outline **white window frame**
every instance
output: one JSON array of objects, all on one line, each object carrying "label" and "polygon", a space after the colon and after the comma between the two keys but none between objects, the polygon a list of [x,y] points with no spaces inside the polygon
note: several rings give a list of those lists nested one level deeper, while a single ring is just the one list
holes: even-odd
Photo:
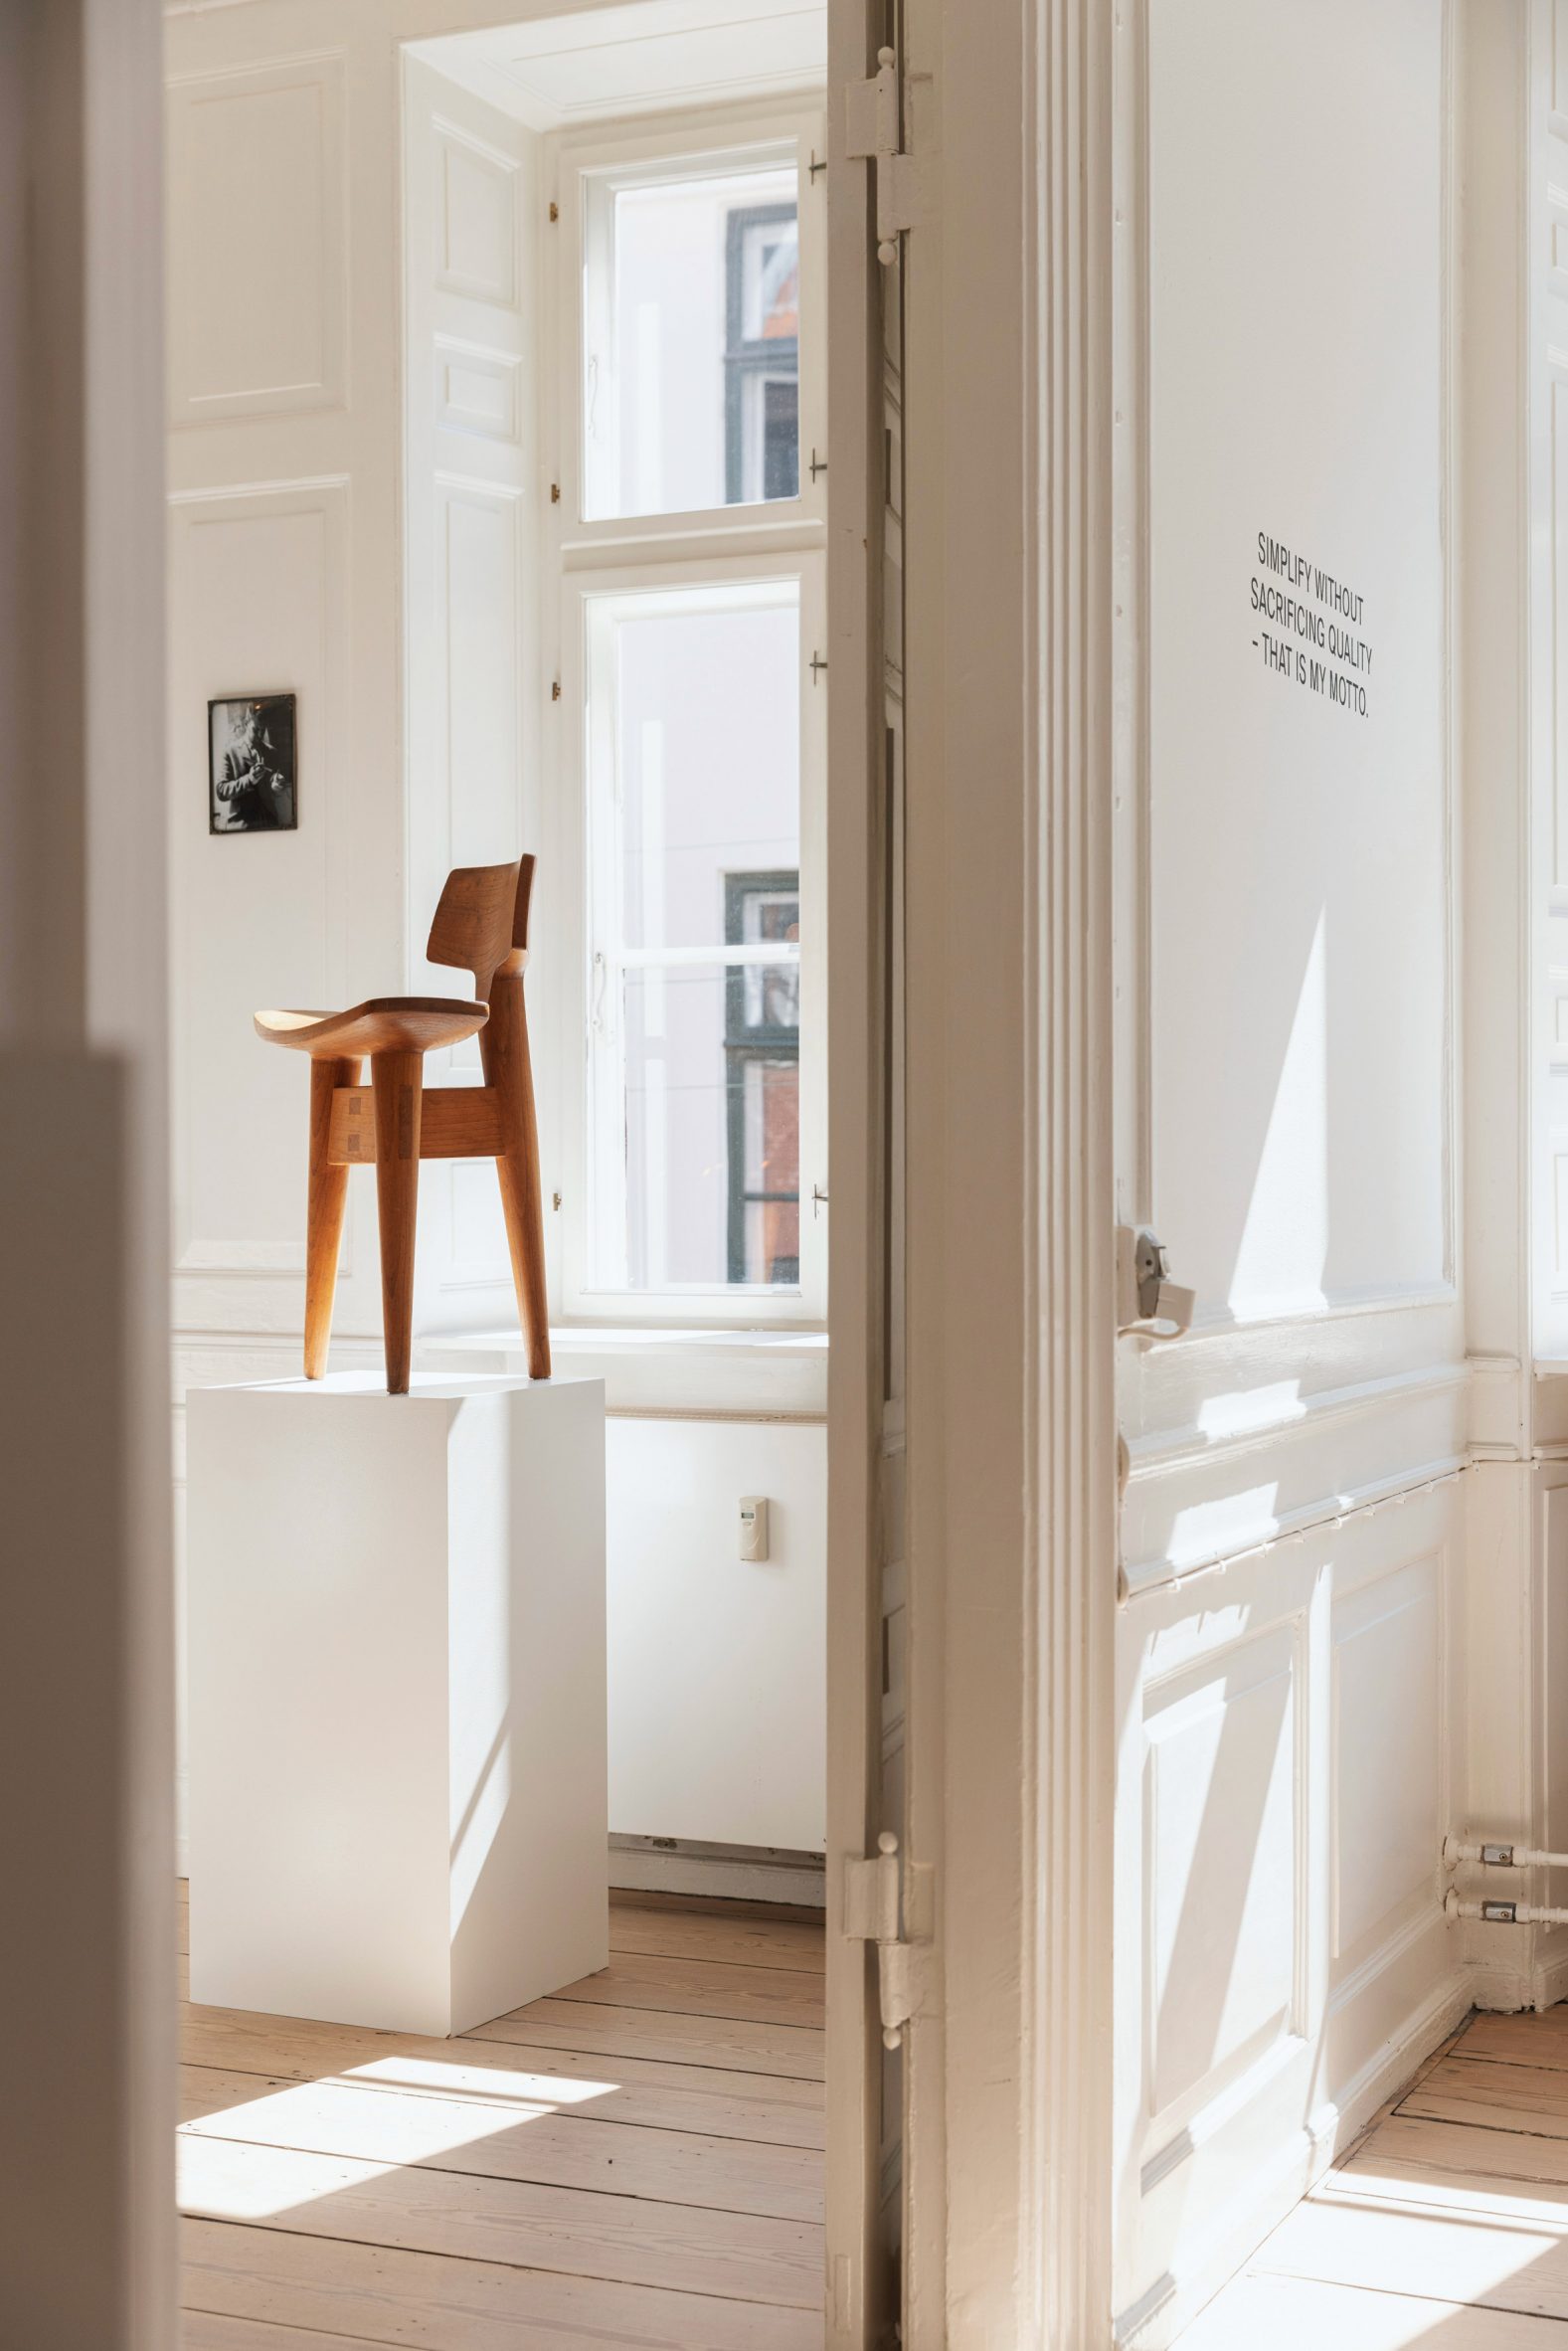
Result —
[{"label": "white window frame", "polygon": [[[825,1324],[827,1220],[812,1193],[827,1194],[825,889],[826,691],[825,662],[826,484],[809,460],[825,458],[825,196],[808,165],[827,151],[820,107],[712,109],[611,138],[603,128],[550,140],[545,172],[560,217],[550,247],[557,273],[553,415],[544,422],[551,462],[544,612],[547,662],[560,688],[547,720],[545,851],[556,883],[539,995],[558,1010],[545,1115],[560,1173],[553,1318],[564,1325],[820,1329]],[[797,1286],[682,1285],[659,1291],[594,1288],[594,1217],[614,1212],[603,1176],[597,1200],[590,1143],[595,1086],[607,1083],[604,1037],[594,1035],[594,956],[601,946],[590,901],[591,740],[604,741],[606,712],[591,730],[590,615],[643,594],[768,587],[786,580],[796,586],[800,617],[800,1280]],[[585,519],[584,377],[586,265],[611,190],[789,159],[798,159],[800,265],[799,494],[794,498],[672,514]]]}]

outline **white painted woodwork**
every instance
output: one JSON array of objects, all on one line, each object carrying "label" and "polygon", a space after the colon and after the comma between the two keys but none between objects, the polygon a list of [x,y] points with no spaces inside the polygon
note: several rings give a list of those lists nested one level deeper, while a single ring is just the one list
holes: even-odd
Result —
[{"label": "white painted woodwork", "polygon": [[[404,508],[408,860],[406,965],[413,989],[446,994],[448,978],[424,961],[431,914],[451,865],[498,861],[541,846],[539,602],[542,194],[537,136],[412,56],[403,62],[404,295],[406,479]],[[507,1240],[493,1169],[481,1162],[435,1166],[423,1174],[415,1317],[422,1332],[515,1318]],[[478,1083],[479,1047],[473,1039],[433,1059],[427,1082]],[[544,865],[536,899],[539,936],[548,937],[563,917],[552,901],[564,878]],[[547,1033],[537,957],[529,977],[532,1031]]]},{"label": "white painted woodwork", "polygon": [[605,1963],[607,1887],[603,1389],[597,1381],[416,1380],[410,1397],[387,1397],[374,1371],[192,1393],[188,1466],[192,1994],[206,2003],[442,2036],[573,1983]]},{"label": "white painted woodwork", "polygon": [[[610,1827],[617,1833],[805,1852],[821,1852],[825,1838],[825,1440],[820,1426],[717,1421],[679,1423],[616,1417],[607,1427],[609,1596]],[[770,1557],[755,1564],[738,1559],[737,1505],[741,1494],[766,1494],[770,1504]]]},{"label": "white painted woodwork", "polygon": [[[347,237],[344,60],[340,52],[172,82],[166,113],[166,170],[182,200],[169,210],[168,402],[172,426],[340,406],[346,392]],[[199,206],[182,201],[189,189],[201,189],[206,202]]]},{"label": "white painted woodwork", "polygon": [[439,39],[422,45],[422,54],[439,70],[538,132],[586,122],[689,108],[719,99],[766,98],[820,88],[826,66],[827,12],[821,0],[782,0],[780,5],[759,10],[756,0],[710,0],[696,8],[687,0],[636,0],[632,3],[507,25],[474,36]]},{"label": "white painted woodwork", "polygon": [[[398,313],[398,84],[396,52],[347,0],[261,0],[254,7],[174,14],[167,23],[168,206],[169,780],[173,1015],[176,1327],[207,1332],[297,1334],[303,1317],[304,1075],[271,1070],[247,1030],[259,1002],[348,1002],[406,985],[405,834],[401,693],[401,342]],[[298,694],[299,828],[289,835],[209,837],[206,809],[206,700],[258,688]],[[335,1328],[345,1338],[375,1334],[380,1315],[372,1186],[351,1184]]]},{"label": "white painted woodwork", "polygon": [[[1130,2345],[1162,2346],[1467,2004],[1463,1941],[1443,1921],[1438,1845],[1464,1784],[1460,1711],[1473,1613],[1465,1579],[1470,1402],[1460,1279],[1452,665],[1454,86],[1445,0],[1333,1],[1308,22],[1286,0],[1154,0],[1119,47],[1118,166],[1134,229],[1121,249],[1121,679],[1119,1215],[1154,1226],[1199,1302],[1190,1338],[1161,1348],[1124,1340],[1116,1959],[1117,2330]],[[1282,540],[1361,596],[1368,670],[1258,613],[1251,583],[1302,594],[1261,560],[1259,533]],[[1366,715],[1264,665],[1264,631],[1365,685]],[[1331,159],[1301,204],[1241,200],[1277,182],[1281,122],[1308,154]],[[1342,617],[1309,588],[1324,635]]]}]

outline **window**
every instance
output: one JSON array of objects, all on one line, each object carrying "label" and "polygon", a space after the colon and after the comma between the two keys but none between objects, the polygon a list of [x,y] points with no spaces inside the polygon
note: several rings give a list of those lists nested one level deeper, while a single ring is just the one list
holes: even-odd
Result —
[{"label": "window", "polygon": [[798,578],[586,595],[590,954],[591,1162],[596,1171],[589,1282],[599,1291],[675,1293],[698,1288],[799,1289],[801,954],[800,597]]},{"label": "window", "polygon": [[589,182],[583,388],[586,517],[628,517],[796,498],[799,486],[799,282],[797,167],[792,159],[737,169],[732,159],[703,172],[631,180],[606,173]]},{"label": "window", "polygon": [[558,550],[562,872],[580,876],[582,931],[562,944],[563,1313],[589,1321],[819,1322],[825,1309],[822,850],[825,738],[824,492],[801,456],[823,433],[820,220],[799,163],[822,126],[807,114],[787,133],[761,125],[711,143],[643,132],[629,150],[566,142],[562,210],[582,241],[564,252],[563,496],[552,515]]}]

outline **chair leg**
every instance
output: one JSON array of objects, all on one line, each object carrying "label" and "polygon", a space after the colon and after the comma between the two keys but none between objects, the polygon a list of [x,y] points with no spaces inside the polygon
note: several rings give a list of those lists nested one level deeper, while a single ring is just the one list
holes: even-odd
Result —
[{"label": "chair leg", "polygon": [[307,1379],[320,1379],[326,1372],[349,1168],[329,1163],[332,1098],[337,1089],[359,1083],[359,1059],[322,1057],[310,1060],[310,1110],[304,1368]]},{"label": "chair leg", "polygon": [[408,1393],[410,1379],[417,1207],[423,1089],[423,1055],[414,1051],[391,1051],[372,1055],[385,1356],[388,1393]]},{"label": "chair leg", "polygon": [[496,1161],[522,1331],[526,1342],[530,1378],[549,1379],[552,1370],[549,1326],[537,1123],[521,975],[509,975],[492,981],[489,1019],[478,1035],[486,1084],[496,1091],[505,1148]]}]

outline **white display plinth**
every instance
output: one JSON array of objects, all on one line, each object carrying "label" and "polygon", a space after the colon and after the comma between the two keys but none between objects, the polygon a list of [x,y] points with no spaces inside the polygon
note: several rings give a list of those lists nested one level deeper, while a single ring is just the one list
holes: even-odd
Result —
[{"label": "white display plinth", "polygon": [[606,1966],[608,1960],[604,1391],[601,1380],[530,1383],[511,1377],[416,1378],[409,1396],[388,1396],[370,1372],[188,1394],[190,1919],[191,1997],[199,2002],[442,2036],[464,2030]]}]

